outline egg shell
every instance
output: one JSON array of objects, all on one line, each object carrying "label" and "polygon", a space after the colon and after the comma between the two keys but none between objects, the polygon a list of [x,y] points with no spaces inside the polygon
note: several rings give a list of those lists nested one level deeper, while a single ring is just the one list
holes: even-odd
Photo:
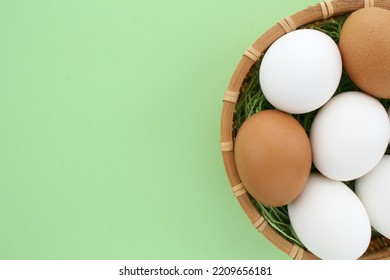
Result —
[{"label": "egg shell", "polygon": [[388,116],[386,111],[382,104],[376,99],[366,94],[359,92],[345,92],[334,97],[318,111],[311,126],[310,137],[313,155],[313,163],[321,173],[330,178],[335,180],[346,181],[355,179],[364,175],[370,171],[382,158],[386,150],[389,141],[390,133],[390,125]]},{"label": "egg shell", "polygon": [[303,192],[292,203],[288,205],[288,211],[291,223],[294,230],[300,240],[307,248],[307,249],[320,258],[328,260],[350,260],[359,258],[367,249],[371,238],[371,227],[367,212],[359,199],[353,191],[347,187],[344,183],[330,179],[318,173],[313,173],[309,178],[306,186]]},{"label": "egg shell", "polygon": [[378,165],[374,169],[364,176],[356,180],[355,185],[355,192],[361,200],[367,211],[373,228],[386,237],[390,239],[390,222],[389,218],[390,208],[390,155],[385,155]]},{"label": "egg shell", "polygon": [[351,14],[345,22],[341,30],[339,44],[345,70],[351,79],[362,91],[379,98],[390,98],[390,11],[382,8],[374,7],[369,7],[358,10]]},{"label": "egg shell", "polygon": [[311,164],[311,149],[308,137],[305,131],[298,121],[288,114],[275,110],[265,110],[257,113],[248,118],[241,127],[238,132],[235,143],[235,160],[238,173],[246,190],[257,200],[262,203],[271,206],[281,206],[287,204],[296,198],[303,189],[310,174]]},{"label": "egg shell", "polygon": [[[389,119],[389,123],[390,121],[390,106],[387,111]],[[389,137],[389,145],[390,143],[390,135]]]},{"label": "egg shell", "polygon": [[342,64],[341,55],[337,45],[329,36],[322,32],[309,29],[300,29],[284,35],[274,42],[266,52],[261,63],[259,73],[260,84],[264,94],[268,101],[278,109],[289,113],[298,114],[306,113],[317,109],[329,100],[336,90],[340,80],[342,72]]}]

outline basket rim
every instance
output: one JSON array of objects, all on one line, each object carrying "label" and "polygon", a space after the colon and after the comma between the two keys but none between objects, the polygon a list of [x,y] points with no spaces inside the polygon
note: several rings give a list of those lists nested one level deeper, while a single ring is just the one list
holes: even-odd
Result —
[{"label": "basket rim", "polygon": [[[253,66],[265,52],[272,43],[282,36],[305,25],[319,21],[351,13],[362,8],[369,7],[378,7],[390,10],[390,0],[334,0],[332,1],[325,1],[309,7],[283,19],[278,22],[261,36],[245,51],[232,76],[223,97],[223,102],[220,129],[220,148],[225,169],[233,193],[237,200],[255,228],[274,245],[293,259],[298,260],[315,260],[319,259],[318,257],[307,250],[287,240],[274,229],[257,210],[251,201],[250,197],[241,181],[236,168],[234,156],[233,121],[235,106],[240,94],[241,88],[245,78]],[[360,259],[372,260],[379,259],[390,259],[390,250],[386,248],[373,253],[367,250]]]}]

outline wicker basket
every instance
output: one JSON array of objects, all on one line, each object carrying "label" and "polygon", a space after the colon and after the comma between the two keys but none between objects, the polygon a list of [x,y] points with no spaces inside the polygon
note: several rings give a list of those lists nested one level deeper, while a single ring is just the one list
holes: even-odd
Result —
[{"label": "wicker basket", "polygon": [[[361,8],[374,6],[383,8],[390,9],[390,0],[337,0],[333,1],[327,1],[311,6],[280,21],[266,32],[251,45],[245,52],[242,58],[234,72],[223,98],[223,102],[220,137],[220,146],[222,153],[225,168],[233,193],[255,228],[277,247],[294,259],[319,259],[310,252],[287,240],[268,224],[252,203],[251,199],[241,181],[236,168],[234,156],[234,151],[233,120],[236,103],[240,94],[244,80],[251,68],[259,59],[269,46],[280,37],[285,34],[307,24],[350,13]],[[388,239],[383,237],[376,237],[371,240],[370,246],[360,259],[390,259],[390,243]]]}]

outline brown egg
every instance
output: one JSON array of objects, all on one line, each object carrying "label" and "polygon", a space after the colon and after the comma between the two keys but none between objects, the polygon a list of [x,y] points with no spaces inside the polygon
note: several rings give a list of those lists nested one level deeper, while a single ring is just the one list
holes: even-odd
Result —
[{"label": "brown egg", "polygon": [[253,115],[244,122],[237,134],[235,145],[235,160],[237,169],[240,177],[245,188],[255,199],[264,204],[271,206],[280,206],[288,204],[292,201],[301,193],[307,181],[310,174],[312,159],[311,147],[308,136],[303,128],[298,121],[288,114],[277,110],[264,110]]},{"label": "brown egg", "polygon": [[382,8],[374,7],[360,9],[351,14],[345,22],[341,30],[339,45],[344,67],[353,82],[363,91],[375,97],[382,98],[390,98],[390,11]]}]

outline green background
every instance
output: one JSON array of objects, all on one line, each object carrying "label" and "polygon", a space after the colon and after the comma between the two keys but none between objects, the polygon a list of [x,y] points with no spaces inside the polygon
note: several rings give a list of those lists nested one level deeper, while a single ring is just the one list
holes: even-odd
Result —
[{"label": "green background", "polygon": [[0,0],[0,259],[288,259],[287,255],[277,249],[254,229],[233,195],[225,172],[219,147],[219,131],[223,94],[243,52],[263,33],[281,19],[318,2],[313,0],[231,1],[181,0],[41,1]]}]

